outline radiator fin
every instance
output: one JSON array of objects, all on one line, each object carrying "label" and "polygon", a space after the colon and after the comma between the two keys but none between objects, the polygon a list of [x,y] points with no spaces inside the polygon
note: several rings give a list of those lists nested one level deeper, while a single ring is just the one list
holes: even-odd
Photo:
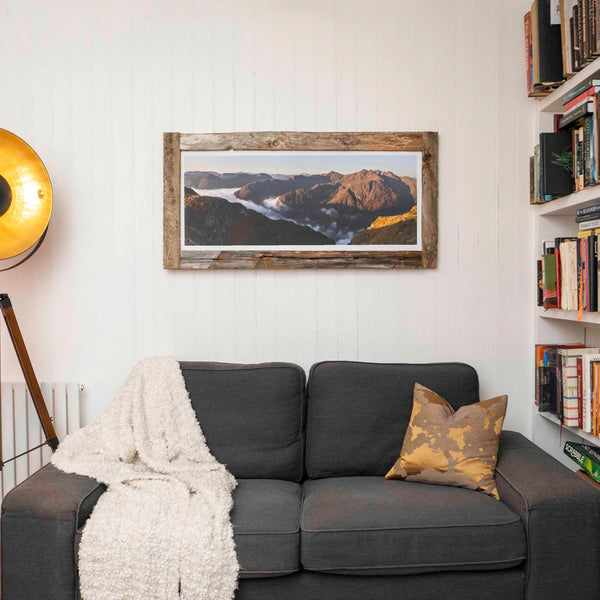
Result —
[{"label": "radiator fin", "polygon": [[[2,452],[4,461],[41,444],[44,439],[43,434],[35,408],[25,384],[21,382],[13,383],[0,383],[0,406],[2,417]],[[40,383],[45,403],[54,425],[59,441],[80,427],[80,384],[73,382]],[[5,465],[0,481],[2,498],[13,488],[50,461],[52,452],[48,446],[44,446],[12,461]]]}]

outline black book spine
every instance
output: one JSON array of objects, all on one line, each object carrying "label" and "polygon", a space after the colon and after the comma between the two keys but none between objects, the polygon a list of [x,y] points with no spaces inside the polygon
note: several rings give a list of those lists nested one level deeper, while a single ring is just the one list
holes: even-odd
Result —
[{"label": "black book spine", "polygon": [[559,128],[563,129],[577,122],[582,119],[589,114],[588,103],[584,103],[578,107],[568,112],[560,119],[559,124]]},{"label": "black book spine", "polygon": [[576,51],[576,60],[577,70],[580,70],[582,65],[582,50],[581,27],[581,8],[580,6],[581,0],[579,0],[578,4],[574,6],[574,22],[575,34],[574,38]]},{"label": "black book spine", "polygon": [[533,83],[551,83],[563,81],[563,73],[560,25],[551,25],[551,0],[537,0],[538,6],[538,23],[534,25],[538,27],[539,67],[539,76],[540,82]]},{"label": "black book spine", "polygon": [[578,209],[576,213],[577,217],[579,217],[587,215],[594,213],[600,213],[600,204],[596,204],[596,205],[591,206],[580,209]]},{"label": "black book spine", "polygon": [[575,220],[576,223],[579,223],[600,219],[600,212],[596,212],[594,213],[589,213],[585,215],[577,216]]},{"label": "black book spine", "polygon": [[588,24],[588,7],[589,3],[588,0],[582,0],[581,8],[582,22],[582,50],[584,62],[587,62],[589,59]]}]

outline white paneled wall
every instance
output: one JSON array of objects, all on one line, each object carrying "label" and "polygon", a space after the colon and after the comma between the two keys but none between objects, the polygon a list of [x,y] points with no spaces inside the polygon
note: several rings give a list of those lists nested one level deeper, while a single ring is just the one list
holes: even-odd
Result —
[{"label": "white paneled wall", "polygon": [[[83,422],[99,415],[135,361],[144,355],[170,353],[181,359],[240,361],[289,360],[307,367],[317,360],[337,358],[379,361],[465,360],[479,369],[483,394],[510,394],[509,426],[529,433],[531,396],[531,303],[533,299],[528,198],[528,160],[533,120],[531,102],[525,99],[522,30],[523,0],[89,0],[4,0],[0,4],[0,125],[27,139],[41,155],[53,178],[56,206],[49,237],[36,257],[12,273],[0,274],[0,288],[10,293],[40,379],[84,381]],[[430,271],[167,272],[162,270],[162,135],[163,131],[300,130],[438,130],[440,134],[440,268]],[[3,377],[13,379],[20,374],[3,335]]]}]

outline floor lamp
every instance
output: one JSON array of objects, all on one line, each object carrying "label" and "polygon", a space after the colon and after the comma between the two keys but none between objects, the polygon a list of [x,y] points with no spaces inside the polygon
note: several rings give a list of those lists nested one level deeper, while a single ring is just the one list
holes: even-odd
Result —
[{"label": "floor lamp", "polygon": [[[52,209],[52,189],[50,179],[43,163],[31,147],[19,137],[0,128],[0,271],[8,270],[16,267],[32,256],[41,245],[46,233]],[[3,316],[46,440],[42,445],[5,460],[2,454],[2,427],[0,410],[0,470],[9,462],[47,444],[54,450],[58,447],[58,439],[46,406],[8,294],[0,292],[0,310]]]}]

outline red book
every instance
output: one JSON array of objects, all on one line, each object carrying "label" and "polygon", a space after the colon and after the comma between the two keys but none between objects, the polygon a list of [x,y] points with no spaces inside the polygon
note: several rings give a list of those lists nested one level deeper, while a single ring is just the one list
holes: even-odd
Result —
[{"label": "red book", "polygon": [[527,76],[527,88],[528,94],[532,94],[532,84],[531,61],[531,12],[529,12],[524,15],[525,47],[526,54]]},{"label": "red book", "polygon": [[583,402],[582,379],[582,358],[577,358],[577,387],[578,409],[578,414],[579,428],[583,430]]},{"label": "red book", "polygon": [[567,112],[573,108],[587,100],[588,98],[592,98],[600,89],[597,87],[592,86],[568,102],[568,103],[563,106],[564,112]]}]

